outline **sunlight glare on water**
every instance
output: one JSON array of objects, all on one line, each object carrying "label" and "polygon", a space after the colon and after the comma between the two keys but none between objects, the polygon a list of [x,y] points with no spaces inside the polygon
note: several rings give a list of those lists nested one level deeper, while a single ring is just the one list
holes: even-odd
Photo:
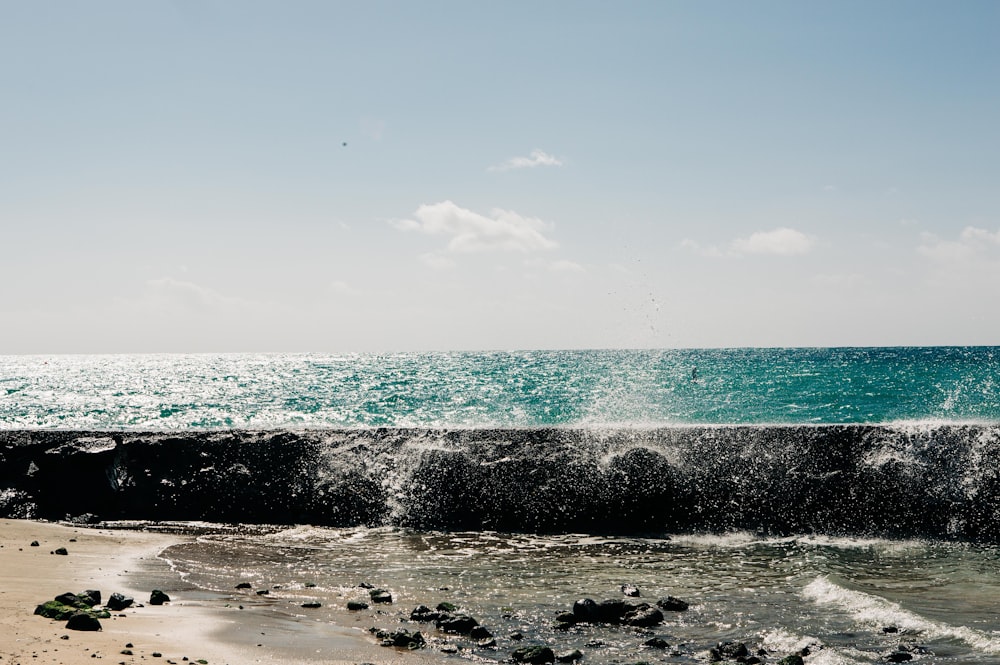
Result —
[{"label": "sunlight glare on water", "polygon": [[0,356],[0,427],[159,430],[240,428],[429,427],[646,426],[682,424],[953,422],[1000,420],[1000,390],[995,379],[1000,369],[993,347],[868,349],[779,349],[550,351],[331,355],[313,354],[135,355],[83,356]]}]

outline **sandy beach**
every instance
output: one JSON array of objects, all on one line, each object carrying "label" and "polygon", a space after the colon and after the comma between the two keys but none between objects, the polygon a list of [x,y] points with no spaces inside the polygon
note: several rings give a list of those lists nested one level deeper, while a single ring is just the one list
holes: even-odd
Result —
[{"label": "sandy beach", "polygon": [[[96,529],[22,520],[0,520],[0,665],[53,664],[76,665],[100,659],[127,664],[142,662],[231,664],[242,663],[386,663],[427,661],[429,654],[411,654],[377,646],[357,628],[309,623],[254,607],[241,608],[236,600],[190,588],[156,556],[162,549],[191,536],[136,531]],[[64,592],[78,593],[88,589],[101,590],[104,601],[115,591],[134,598],[136,605],[102,620],[101,632],[68,630],[65,623],[32,614],[36,606]],[[165,591],[172,601],[159,607],[148,603],[153,588]],[[53,554],[59,548],[66,548],[67,555]]]}]

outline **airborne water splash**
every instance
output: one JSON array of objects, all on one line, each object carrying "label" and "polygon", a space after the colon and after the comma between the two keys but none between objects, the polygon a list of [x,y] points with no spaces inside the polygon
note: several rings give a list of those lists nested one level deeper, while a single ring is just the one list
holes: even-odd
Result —
[{"label": "airborne water splash", "polygon": [[146,519],[343,526],[388,525],[425,529],[646,534],[740,529],[773,534],[822,533],[1000,542],[1000,426],[956,425],[910,428],[864,425],[831,426],[699,426],[641,429],[365,429],[273,432],[225,431],[179,433],[0,431],[0,486],[5,492],[0,514],[60,517],[68,513],[93,513],[108,519]]}]

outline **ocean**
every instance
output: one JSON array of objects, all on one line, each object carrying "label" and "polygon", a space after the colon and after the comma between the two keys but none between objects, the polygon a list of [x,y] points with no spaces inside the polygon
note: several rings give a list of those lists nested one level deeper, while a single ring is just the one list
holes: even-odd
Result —
[{"label": "ocean", "polygon": [[[179,523],[199,536],[161,554],[188,585],[285,616],[309,639],[321,639],[324,624],[423,631],[426,651],[451,661],[501,662],[524,644],[550,645],[557,654],[580,650],[584,663],[694,663],[729,656],[772,662],[802,653],[807,664],[905,662],[980,664],[1000,662],[1000,354],[994,347],[755,349],[363,354],[0,356],[0,516],[62,518],[124,525],[145,520]],[[622,600],[622,585],[637,588],[636,604],[673,596],[690,604],[651,626],[558,621],[581,598]],[[409,618],[414,606],[451,602],[491,630],[490,640],[450,634]],[[369,598],[368,584],[390,591],[394,602],[351,613],[344,604]],[[60,492],[81,482],[87,491]]]}]

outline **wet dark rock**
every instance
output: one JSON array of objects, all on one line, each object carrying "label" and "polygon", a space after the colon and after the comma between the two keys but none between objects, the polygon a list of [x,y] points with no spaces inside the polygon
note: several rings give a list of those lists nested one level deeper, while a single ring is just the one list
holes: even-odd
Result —
[{"label": "wet dark rock", "polygon": [[241,582],[235,586],[235,589],[240,590],[247,590],[252,589],[252,585],[248,582]]},{"label": "wet dark rock", "polygon": [[522,633],[518,632],[514,632],[509,635],[509,639],[513,640],[514,641],[519,641],[523,639],[524,639],[524,637]]},{"label": "wet dark rock", "polygon": [[913,655],[909,652],[900,650],[901,651],[895,651],[883,657],[883,659],[888,662],[895,663],[907,662],[913,659]]},{"label": "wet dark rock", "polygon": [[512,652],[512,658],[515,662],[524,663],[528,663],[532,665],[538,665],[555,662],[555,655],[551,648],[544,646],[530,646],[519,648]]},{"label": "wet dark rock", "polygon": [[30,543],[31,548],[32,547],[39,547],[40,545],[39,541],[35,540]]},{"label": "wet dark rock", "polygon": [[170,602],[170,598],[167,594],[160,590],[153,590],[150,597],[149,604],[152,605],[161,605],[167,602]]},{"label": "wet dark rock", "polygon": [[366,589],[374,589],[377,588],[373,585],[369,583],[365,582],[361,582],[358,586],[359,588]]},{"label": "wet dark rock", "polygon": [[568,631],[572,629],[576,626],[576,622],[568,622],[556,621],[552,626],[553,630],[561,631],[563,632]]},{"label": "wet dark rock", "polygon": [[[793,654],[785,657],[778,661],[778,665],[804,665],[803,657],[797,654]],[[757,662],[763,662],[758,659]]]},{"label": "wet dark rock", "polygon": [[70,592],[66,592],[55,597],[55,602],[78,609],[89,609],[90,605],[86,604],[78,595]]},{"label": "wet dark rock", "polygon": [[423,605],[419,605],[411,611],[410,618],[412,621],[423,622],[427,622],[436,621],[442,618],[443,613],[438,611],[433,610],[426,606]]},{"label": "wet dark rock", "polygon": [[436,606],[436,610],[440,612],[453,613],[458,612],[458,606],[453,603],[449,602],[441,602]]},{"label": "wet dark rock", "polygon": [[69,617],[66,626],[67,629],[81,631],[101,631],[102,627],[99,620],[88,612],[81,611],[77,611]]},{"label": "wet dark rock", "polygon": [[124,596],[123,594],[115,592],[111,594],[106,605],[109,610],[116,611],[120,611],[125,609],[132,605],[134,601],[133,597]]},{"label": "wet dark rock", "polygon": [[561,663],[570,663],[582,660],[583,654],[579,649],[561,653],[556,656],[556,660]]},{"label": "wet dark rock", "polygon": [[395,631],[389,631],[373,629],[377,638],[381,641],[382,646],[390,647],[405,648],[411,650],[419,649],[425,646],[425,640],[420,632],[409,633],[409,631],[402,629]]},{"label": "wet dark rock", "polygon": [[360,601],[347,601],[347,609],[351,611],[360,611],[368,609],[370,607],[367,603]]},{"label": "wet dark rock", "polygon": [[561,615],[556,619],[561,623],[568,623],[573,622],[623,624],[639,627],[648,627],[656,625],[662,622],[664,617],[661,611],[647,603],[642,603],[617,599],[609,599],[597,603],[591,599],[587,598],[576,601],[572,614]]},{"label": "wet dark rock", "polygon": [[689,607],[689,603],[669,595],[668,597],[659,599],[656,604],[659,608],[665,611],[686,611]]},{"label": "wet dark rock", "polygon": [[667,641],[660,637],[654,637],[644,642],[644,646],[646,646],[654,648],[665,649],[670,647],[670,645]]},{"label": "wet dark rock", "polygon": [[261,589],[256,591],[256,594],[260,596],[267,595],[271,594],[269,589]]},{"label": "wet dark rock", "polygon": [[130,655],[128,656],[134,655],[132,650],[130,649],[124,649],[120,651],[121,656],[122,655]]},{"label": "wet dark rock", "polygon": [[477,646],[481,648],[496,648],[497,644],[495,639],[491,637],[492,638],[487,638],[481,639],[477,641]]},{"label": "wet dark rock", "polygon": [[476,625],[470,630],[469,634],[470,638],[477,640],[481,640],[493,638],[494,636],[489,629],[481,625]]},{"label": "wet dark rock", "polygon": [[79,596],[80,601],[90,607],[96,606],[101,604],[102,596],[101,591],[97,590],[84,590]]},{"label": "wet dark rock", "polygon": [[710,650],[709,656],[711,661],[716,662],[724,660],[736,660],[745,659],[750,656],[749,650],[744,643],[722,642]]},{"label": "wet dark rock", "polygon": [[578,619],[575,613],[571,612],[564,612],[557,615],[556,620],[558,622],[568,623],[573,624],[577,623]]},{"label": "wet dark rock", "polygon": [[301,604],[302,608],[310,609],[314,609],[319,608],[322,606],[320,602],[308,602]]},{"label": "wet dark rock", "polygon": [[644,603],[628,611],[622,618],[622,623],[632,626],[641,627],[650,627],[662,623],[664,616],[662,612],[656,608]]},{"label": "wet dark rock", "polygon": [[577,621],[589,623],[596,623],[600,622],[600,611],[596,602],[588,598],[575,601],[573,608],[573,613]]},{"label": "wet dark rock", "polygon": [[622,618],[625,614],[628,606],[625,601],[617,599],[603,600],[598,605],[598,621],[602,623],[620,623]]},{"label": "wet dark rock", "polygon": [[57,555],[68,555],[68,551],[65,547],[61,547],[56,549],[53,553]]},{"label": "wet dark rock", "polygon": [[640,590],[634,585],[629,584],[621,585],[621,590],[624,595],[630,597],[640,597]]},{"label": "wet dark rock", "polygon": [[372,602],[378,604],[391,604],[393,601],[392,595],[389,591],[382,589],[374,589],[369,592],[369,596]]},{"label": "wet dark rock", "polygon": [[435,623],[436,627],[445,632],[461,634],[468,634],[480,623],[474,618],[467,615],[444,616]]},{"label": "wet dark rock", "polygon": [[894,634],[899,632],[899,631],[898,627],[894,626],[886,626],[882,628],[883,633],[888,634]]}]

